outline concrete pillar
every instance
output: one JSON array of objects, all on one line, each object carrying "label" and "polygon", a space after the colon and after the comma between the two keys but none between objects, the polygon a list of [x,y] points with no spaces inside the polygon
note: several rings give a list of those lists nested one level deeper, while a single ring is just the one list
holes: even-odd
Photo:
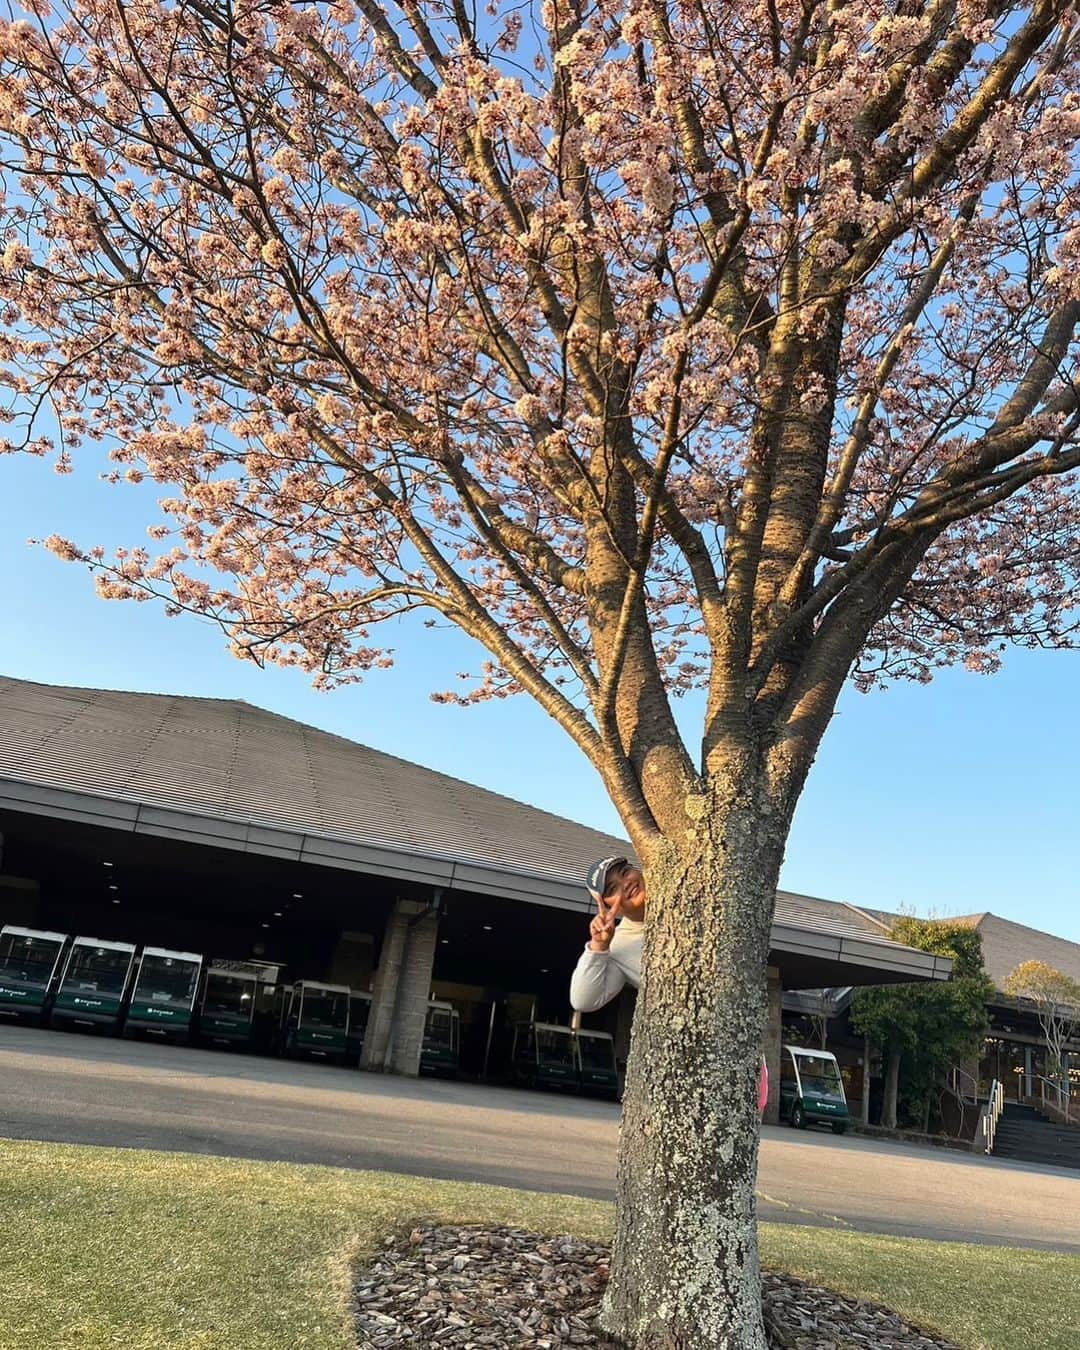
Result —
[{"label": "concrete pillar", "polygon": [[389,1072],[415,1077],[418,1073],[428,1004],[430,996],[435,952],[438,939],[438,913],[432,909],[410,923],[404,959],[400,974],[396,1017],[391,1042]]},{"label": "concrete pillar", "polygon": [[408,914],[402,911],[403,902],[397,900],[387,920],[378,965],[375,971],[372,993],[372,1000],[361,1059],[361,1069],[385,1070],[394,1017],[402,959],[406,940]]},{"label": "concrete pillar", "polygon": [[768,1005],[764,1049],[769,1078],[769,1095],[763,1119],[766,1123],[775,1124],[779,1122],[782,1024],[782,987],[778,968],[770,965],[767,970],[768,986]]},{"label": "concrete pillar", "polygon": [[417,1076],[438,932],[438,913],[423,903],[398,899],[387,921],[379,963],[375,973],[371,1012],[365,1037],[361,1068]]}]

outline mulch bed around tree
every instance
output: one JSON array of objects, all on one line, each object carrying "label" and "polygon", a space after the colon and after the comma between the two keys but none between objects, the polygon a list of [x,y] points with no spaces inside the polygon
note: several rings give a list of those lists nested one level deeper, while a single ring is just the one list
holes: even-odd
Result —
[{"label": "mulch bed around tree", "polygon": [[[359,1272],[354,1291],[353,1309],[360,1350],[394,1350],[398,1347],[445,1347],[455,1350],[501,1347],[505,1350],[561,1350],[565,1347],[611,1348],[596,1322],[607,1274],[609,1248],[571,1237],[550,1237],[509,1229],[482,1229],[420,1225],[405,1239],[389,1239],[377,1258]],[[805,1284],[787,1275],[765,1274],[764,1306],[770,1346],[778,1350],[958,1350],[953,1344],[917,1330],[888,1310]]]}]

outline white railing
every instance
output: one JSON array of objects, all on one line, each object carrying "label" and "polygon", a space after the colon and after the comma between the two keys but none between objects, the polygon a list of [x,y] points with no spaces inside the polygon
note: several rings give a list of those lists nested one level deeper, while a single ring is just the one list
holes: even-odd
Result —
[{"label": "white railing", "polygon": [[1003,1086],[1000,1081],[995,1079],[992,1084],[988,1104],[984,1109],[980,1118],[980,1135],[983,1145],[983,1150],[987,1155],[992,1154],[995,1140],[997,1124],[1004,1108],[1004,1097]]},{"label": "white railing", "polygon": [[[950,1076],[950,1087],[953,1094],[956,1098],[970,1097],[972,1101],[978,1101],[978,1081],[974,1076],[958,1066],[953,1066]],[[965,1089],[961,1083],[961,1078],[970,1084],[970,1090]]]},{"label": "white railing", "polygon": [[[1033,1074],[1027,1076],[1038,1081],[1039,1085],[1039,1096],[1044,1105],[1051,1099],[1055,1105],[1057,1110],[1063,1114],[1066,1124],[1071,1124],[1070,1105],[1070,1094],[1067,1088],[1060,1083],[1041,1075]],[[1052,1096],[1048,1099],[1047,1086],[1052,1090]]]}]

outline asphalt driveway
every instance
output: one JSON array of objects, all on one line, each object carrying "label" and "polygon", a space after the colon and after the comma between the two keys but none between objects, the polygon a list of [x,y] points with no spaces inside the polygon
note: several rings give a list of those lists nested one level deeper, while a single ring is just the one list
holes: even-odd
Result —
[{"label": "asphalt driveway", "polygon": [[[0,1025],[0,1136],[229,1155],[250,1158],[385,1170],[601,1197],[612,1195],[619,1110],[614,1104],[429,1079],[403,1080],[321,1065]],[[965,1154],[780,1127],[764,1129],[759,1174],[760,1214],[765,1218],[932,1238],[1080,1251],[1080,1175],[1058,1169],[1021,1165]]]}]

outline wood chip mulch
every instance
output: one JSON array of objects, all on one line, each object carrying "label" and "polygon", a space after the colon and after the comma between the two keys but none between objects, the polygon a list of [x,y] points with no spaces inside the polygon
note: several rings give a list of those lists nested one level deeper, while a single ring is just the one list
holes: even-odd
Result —
[{"label": "wood chip mulch", "polygon": [[[420,1225],[405,1239],[389,1239],[377,1259],[360,1271],[354,1289],[353,1309],[359,1350],[394,1350],[398,1347],[445,1347],[449,1350],[559,1350],[577,1346],[608,1350],[612,1345],[596,1324],[608,1270],[609,1248],[570,1237],[551,1237],[509,1229],[482,1229]],[[886,1309],[806,1284],[789,1276],[769,1272],[764,1275],[764,1312],[771,1350],[958,1350],[953,1344],[920,1331]]]}]

